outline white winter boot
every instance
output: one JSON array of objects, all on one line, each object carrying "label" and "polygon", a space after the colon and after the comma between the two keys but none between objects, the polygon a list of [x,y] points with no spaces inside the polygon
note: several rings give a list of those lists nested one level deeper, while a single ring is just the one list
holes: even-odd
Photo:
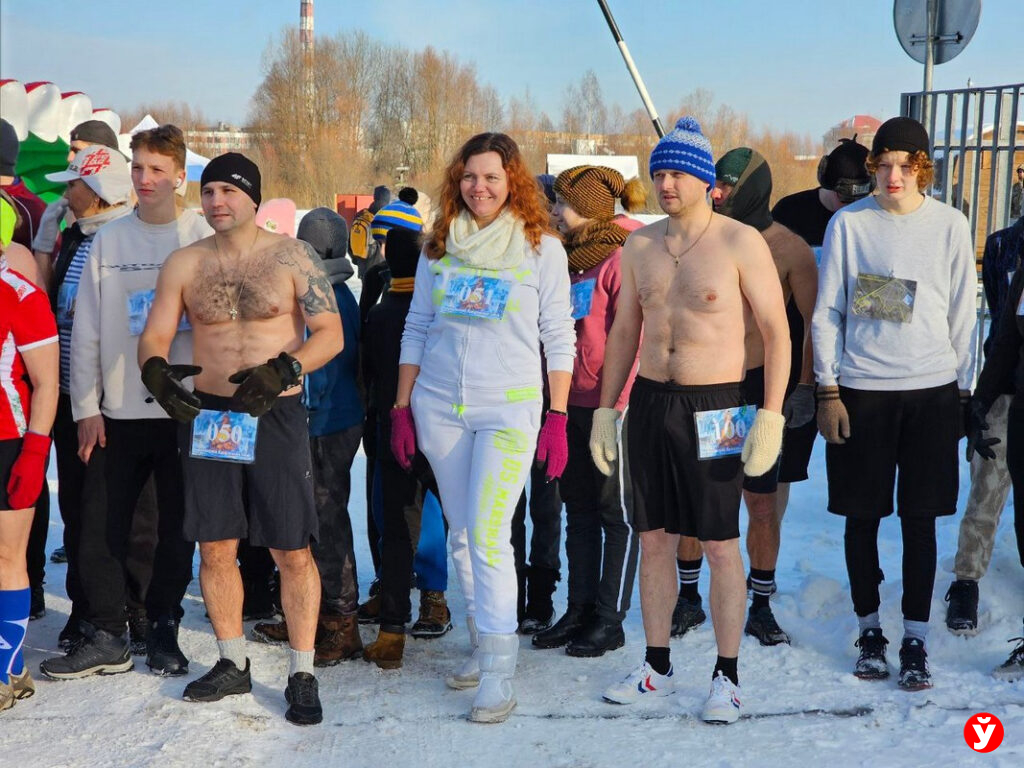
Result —
[{"label": "white winter boot", "polygon": [[472,722],[496,723],[505,721],[516,705],[516,701],[512,683],[519,646],[519,636],[514,634],[481,634],[479,649],[480,682],[469,717]]},{"label": "white winter boot", "polygon": [[479,644],[479,636],[473,616],[468,616],[466,620],[470,638],[471,646],[473,650],[471,656],[452,674],[446,678],[446,684],[451,688],[458,690],[470,689],[476,687],[480,683]]}]

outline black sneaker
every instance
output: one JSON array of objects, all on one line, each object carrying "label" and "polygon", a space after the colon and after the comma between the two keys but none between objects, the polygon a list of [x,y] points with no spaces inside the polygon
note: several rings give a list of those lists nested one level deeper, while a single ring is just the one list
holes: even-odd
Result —
[{"label": "black sneaker", "polygon": [[927,656],[923,641],[917,638],[904,638],[900,651],[900,670],[898,684],[899,688],[906,691],[919,691],[932,687],[931,677],[926,660]]},{"label": "black sneaker", "polygon": [[551,627],[554,619],[554,611],[552,610],[545,615],[535,611],[535,615],[531,615],[531,607],[527,607],[527,616],[519,623],[518,632],[525,635],[534,635]]},{"label": "black sneaker", "polygon": [[130,644],[130,649],[133,656],[142,656],[147,655],[148,651],[147,642],[147,637],[151,629],[151,623],[148,618],[145,608],[140,609],[130,609],[128,615],[128,624]]},{"label": "black sneaker", "polygon": [[993,671],[993,676],[998,679],[1009,682],[1013,682],[1024,678],[1024,637],[1015,637],[1008,642],[1018,642],[1018,644],[1011,652],[1008,659]]},{"label": "black sneaker", "polygon": [[773,646],[781,644],[790,644],[790,639],[787,633],[779,627],[770,606],[766,605],[756,610],[751,607],[745,627],[745,634],[756,637],[762,646]]},{"label": "black sneaker", "polygon": [[246,659],[245,669],[241,670],[230,660],[221,658],[206,674],[188,684],[185,688],[183,694],[183,700],[195,702],[211,702],[220,700],[226,696],[250,693],[252,688],[250,672],[250,661]]},{"label": "black sneaker", "polygon": [[40,665],[40,671],[49,678],[60,680],[75,679],[95,675],[106,675],[127,672],[133,668],[133,662],[130,655],[127,637],[95,628],[86,622],[81,622],[81,627],[85,636],[82,642],[71,649],[67,655],[44,660]]},{"label": "black sneaker", "polygon": [[623,647],[625,643],[624,634],[621,621],[611,620],[595,615],[592,620],[577,633],[569,642],[566,648],[566,654],[570,656],[592,658],[601,656],[605,653]]},{"label": "black sneaker", "polygon": [[860,648],[860,653],[854,669],[854,675],[863,680],[880,680],[887,679],[890,674],[885,655],[885,650],[889,641],[884,637],[880,628],[871,628],[865,630],[857,641],[855,641],[855,646]]},{"label": "black sneaker", "polygon": [[945,596],[948,605],[946,617],[946,625],[950,632],[956,635],[963,635],[972,636],[978,633],[978,617],[979,589],[977,581],[959,579],[952,582]]},{"label": "black sneaker", "polygon": [[564,615],[548,629],[535,633],[532,638],[532,645],[539,649],[547,649],[565,646],[577,636],[587,625],[595,615],[595,604],[576,604],[570,603]]},{"label": "black sneaker", "polygon": [[671,637],[681,637],[700,626],[708,619],[702,607],[702,601],[700,597],[695,601],[689,600],[680,594],[673,612],[671,632]]},{"label": "black sneaker", "polygon": [[293,724],[302,725],[310,725],[322,722],[323,714],[318,692],[318,682],[314,676],[305,672],[298,672],[289,677],[285,695],[286,700],[289,706],[285,714],[286,719]]},{"label": "black sneaker", "polygon": [[178,640],[179,620],[168,617],[164,617],[153,622],[147,641],[148,650],[146,663],[154,674],[165,676],[176,676],[188,674],[188,660],[179,647]]},{"label": "black sneaker", "polygon": [[66,550],[65,546],[60,546],[52,552],[49,559],[52,563],[59,564],[65,564],[68,562]]},{"label": "black sneaker", "polygon": [[44,588],[42,584],[30,586],[30,607],[29,620],[36,620],[44,617],[46,613]]}]

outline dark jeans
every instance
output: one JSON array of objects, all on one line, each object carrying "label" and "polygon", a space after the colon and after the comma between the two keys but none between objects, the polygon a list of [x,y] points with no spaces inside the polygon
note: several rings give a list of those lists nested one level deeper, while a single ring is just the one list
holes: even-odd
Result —
[{"label": "dark jeans", "polygon": [[639,538],[633,529],[629,491],[628,468],[622,473],[625,487],[621,487],[618,463],[613,464],[613,474],[609,477],[600,472],[593,463],[589,447],[589,441],[594,409],[570,406],[568,410],[568,428],[569,460],[560,484],[560,490],[566,506],[566,551],[568,562],[568,601],[573,604],[596,604],[601,615],[610,620],[623,621],[629,608],[637,566]]},{"label": "dark jeans", "polygon": [[45,479],[45,470],[49,465],[49,456],[47,456],[44,471],[44,481],[42,490],[34,508],[34,513],[26,551],[27,567],[27,572],[31,586],[38,586],[43,583],[45,575],[46,554],[45,550],[48,531],[50,512],[50,493],[48,485]]},{"label": "dark jeans", "polygon": [[[935,517],[900,517],[903,549],[902,567],[903,587],[902,612],[904,619],[925,622],[929,621],[936,566]],[[855,614],[863,618],[879,610],[880,600],[878,587],[882,580],[882,572],[879,566],[877,539],[880,520],[847,517],[844,539],[845,554]]]},{"label": "dark jeans", "polygon": [[319,569],[322,588],[321,613],[335,615],[353,614],[357,609],[359,594],[352,528],[348,507],[351,489],[351,467],[362,436],[362,424],[322,437],[312,437],[310,441],[314,484],[314,495],[319,521],[319,538],[312,543],[312,550]]},{"label": "dark jeans", "polygon": [[381,563],[379,548],[380,533],[377,528],[374,511],[374,506],[376,502],[374,491],[375,480],[374,476],[377,451],[378,411],[368,407],[366,414],[362,439],[366,463],[365,480],[367,541],[372,560],[375,578],[379,578]]},{"label": "dark jeans", "polygon": [[1008,470],[1012,481],[1014,504],[1014,526],[1020,563],[1024,566],[1024,399],[1015,395],[1008,412],[1006,457]]},{"label": "dark jeans", "polygon": [[[529,512],[532,525],[529,554],[529,565],[535,568],[551,569],[557,573],[560,569],[561,519],[562,500],[559,491],[559,481],[547,482],[544,468],[538,468],[534,462],[530,476]],[[516,571],[521,573],[527,566],[526,533],[526,522],[527,496],[525,488],[517,504],[512,520],[512,541]]]},{"label": "dark jeans", "polygon": [[86,617],[95,627],[119,634],[125,629],[127,592],[126,575],[130,534],[134,517],[147,511],[136,508],[149,475],[154,477],[157,496],[156,510],[158,538],[153,560],[152,580],[146,595],[147,616],[152,620],[167,616],[179,618],[183,615],[181,602],[192,575],[194,544],[183,539],[182,524],[184,510],[182,469],[177,446],[176,423],[169,419],[119,420],[104,418],[107,442],[104,470],[107,494],[107,505],[90,504],[82,507],[79,571],[88,606]]}]

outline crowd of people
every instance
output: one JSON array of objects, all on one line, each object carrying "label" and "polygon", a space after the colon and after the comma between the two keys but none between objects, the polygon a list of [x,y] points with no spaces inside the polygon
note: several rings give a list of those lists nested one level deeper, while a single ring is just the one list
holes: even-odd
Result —
[{"label": "crowd of people", "polygon": [[[475,689],[470,721],[504,722],[516,706],[514,675],[524,634],[535,651],[564,647],[570,657],[597,657],[626,645],[623,629],[637,574],[646,646],[641,663],[603,692],[609,703],[630,704],[676,691],[669,642],[708,621],[699,587],[705,557],[711,574],[708,605],[718,652],[702,719],[732,724],[742,713],[738,658],[744,633],[767,647],[791,643],[770,606],[790,485],[805,480],[816,434],[825,436],[829,511],[845,518],[845,556],[858,632],[854,675],[868,681],[891,676],[879,613],[878,523],[897,511],[902,535],[903,619],[897,685],[910,692],[932,686],[926,646],[936,568],[935,518],[957,512],[959,442],[965,435],[972,482],[945,622],[955,634],[977,633],[979,589],[1010,487],[1024,494],[1023,219],[988,237],[982,274],[992,318],[981,377],[973,394],[977,277],[969,227],[963,214],[927,195],[933,172],[926,130],[910,117],[887,120],[868,147],[846,138],[820,161],[817,187],[771,202],[771,168],[755,148],[736,147],[716,158],[696,119],[684,117],[654,146],[647,171],[663,216],[646,225],[629,216],[645,207],[645,183],[595,163],[535,177],[512,137],[497,132],[472,136],[448,163],[432,209],[418,190],[380,188],[351,224],[328,207],[308,211],[292,237],[287,206],[264,203],[258,165],[240,153],[218,155],[201,172],[201,212],[184,207],[186,142],[173,124],[135,133],[127,160],[108,126],[89,120],[73,130],[67,170],[47,177],[67,190],[46,206],[14,176],[18,139],[0,122],[0,711],[36,691],[21,652],[29,620],[46,612],[42,585],[49,492],[43,479],[54,446],[70,612],[57,640],[64,653],[40,663],[41,674],[59,680],[128,672],[139,654],[156,675],[191,675],[177,636],[198,543],[199,583],[220,658],[184,687],[184,700],[204,703],[253,690],[244,621],[256,620],[248,640],[287,645],[286,719],[304,726],[324,719],[316,669],[359,657],[385,670],[402,667],[407,635],[429,641],[454,628],[447,598],[449,553],[463,597],[470,650],[445,679],[452,689]],[[367,531],[374,578],[361,605],[349,502],[359,444],[366,454]],[[556,622],[552,596],[559,579],[563,503],[569,601]],[[1024,677],[1024,639],[993,674],[1006,681]],[[746,568],[740,549],[740,501],[748,511]],[[1018,546],[1024,566],[1024,514],[1014,513]],[[377,638],[363,646],[359,624],[377,625]],[[362,285],[358,302],[347,284],[357,269]],[[419,590],[419,617],[412,623],[412,585]]]}]

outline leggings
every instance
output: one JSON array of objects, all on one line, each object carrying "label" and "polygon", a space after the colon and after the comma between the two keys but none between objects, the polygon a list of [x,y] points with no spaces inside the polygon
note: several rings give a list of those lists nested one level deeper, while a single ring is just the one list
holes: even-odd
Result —
[{"label": "leggings", "polygon": [[[931,517],[900,517],[903,546],[902,572],[903,580],[902,614],[905,620],[928,622],[936,569],[936,548],[935,519]],[[880,600],[878,586],[884,578],[879,565],[877,538],[880,520],[847,517],[844,540],[846,560],[854,608],[857,616],[864,617],[878,611]]]},{"label": "leggings", "polygon": [[414,387],[411,400],[419,447],[434,470],[441,498],[441,505],[449,524],[452,556],[464,595],[468,614],[474,617],[480,634],[507,634],[517,632],[517,583],[511,534],[513,512],[527,480],[534,455],[541,414],[541,399],[510,401],[504,390],[461,390],[420,381]]}]

